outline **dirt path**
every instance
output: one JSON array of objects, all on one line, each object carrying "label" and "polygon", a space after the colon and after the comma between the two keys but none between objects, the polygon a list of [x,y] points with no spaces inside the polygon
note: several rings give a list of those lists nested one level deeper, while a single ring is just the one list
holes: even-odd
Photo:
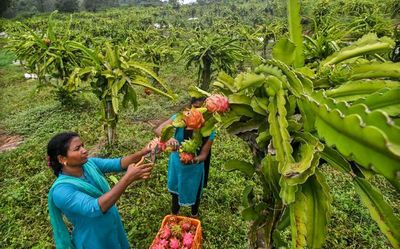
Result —
[{"label": "dirt path", "polygon": [[11,135],[2,130],[0,130],[0,152],[12,150],[16,148],[23,142],[23,138],[21,136],[15,135]]}]

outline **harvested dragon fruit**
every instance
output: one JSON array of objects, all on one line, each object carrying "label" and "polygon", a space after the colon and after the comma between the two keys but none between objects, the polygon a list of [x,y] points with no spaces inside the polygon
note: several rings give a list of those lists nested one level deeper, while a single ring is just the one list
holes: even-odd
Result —
[{"label": "harvested dragon fruit", "polygon": [[167,142],[161,141],[158,142],[158,147],[161,152],[165,151],[167,148]]},{"label": "harvested dragon fruit", "polygon": [[[192,219],[185,217],[173,216],[169,216],[163,223],[163,227],[159,231],[150,248],[151,249],[197,249],[200,245],[195,241],[198,241],[197,234],[197,229],[201,229]],[[169,238],[162,238],[167,237]]]},{"label": "harvested dragon fruit", "polygon": [[178,239],[176,238],[171,238],[169,244],[170,248],[173,249],[178,249],[180,248],[180,244]]},{"label": "harvested dragon fruit", "polygon": [[185,122],[186,126],[186,128],[191,129],[200,129],[203,125],[205,121],[204,117],[203,117],[202,113],[195,108],[193,108],[189,110],[183,112],[183,121]]},{"label": "harvested dragon fruit", "polygon": [[207,98],[205,102],[207,110],[212,113],[216,112],[223,113],[229,110],[229,105],[228,98],[222,95],[218,94],[215,95],[213,95]]},{"label": "harvested dragon fruit", "polygon": [[168,240],[164,239],[161,239],[159,242],[159,244],[165,248],[169,247],[168,246]]},{"label": "harvested dragon fruit", "polygon": [[194,238],[193,234],[189,233],[184,233],[183,238],[183,246],[189,248],[191,248],[192,244],[193,244]]},{"label": "harvested dragon fruit", "polygon": [[180,222],[183,231],[188,232],[191,228],[192,224],[191,224],[190,220],[185,219],[181,221],[181,224]]},{"label": "harvested dragon fruit", "polygon": [[165,249],[165,246],[164,246],[160,244],[155,244],[150,248],[153,249]]},{"label": "harvested dragon fruit", "polygon": [[184,164],[190,164],[194,159],[195,155],[190,153],[184,152],[182,152],[179,154],[181,162]]},{"label": "harvested dragon fruit", "polygon": [[169,227],[165,226],[162,230],[160,236],[160,238],[164,239],[168,239],[171,235],[171,231]]}]

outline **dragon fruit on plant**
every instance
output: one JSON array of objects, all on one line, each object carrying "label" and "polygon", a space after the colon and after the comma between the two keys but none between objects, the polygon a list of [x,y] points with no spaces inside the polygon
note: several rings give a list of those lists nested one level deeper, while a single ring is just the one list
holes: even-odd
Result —
[{"label": "dragon fruit on plant", "polygon": [[215,95],[213,95],[207,98],[205,102],[207,110],[212,113],[216,112],[223,113],[229,110],[229,105],[228,98],[222,95],[218,94]]},{"label": "dragon fruit on plant", "polygon": [[205,120],[202,113],[198,110],[196,108],[192,108],[192,109],[184,111],[183,114],[183,120],[186,126],[186,128],[191,129],[200,129],[203,125],[205,121]]}]

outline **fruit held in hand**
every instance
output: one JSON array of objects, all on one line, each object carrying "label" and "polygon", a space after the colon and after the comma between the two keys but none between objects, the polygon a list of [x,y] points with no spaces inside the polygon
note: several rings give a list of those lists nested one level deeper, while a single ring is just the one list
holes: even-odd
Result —
[{"label": "fruit held in hand", "polygon": [[185,152],[181,152],[180,155],[180,159],[182,163],[187,164],[191,163],[194,159],[195,155],[190,153]]},{"label": "fruit held in hand", "polygon": [[159,141],[158,143],[158,147],[161,152],[165,151],[167,148],[167,143],[162,141]]},{"label": "fruit held in hand", "polygon": [[184,152],[192,154],[196,154],[197,150],[198,149],[200,145],[196,140],[192,139],[186,139],[181,145],[180,152]]},{"label": "fruit held in hand", "polygon": [[200,129],[204,123],[205,121],[204,117],[203,117],[202,113],[195,108],[193,108],[189,110],[183,112],[183,121],[185,122],[186,126],[186,128],[193,129]]},{"label": "fruit held in hand", "polygon": [[212,113],[216,112],[223,113],[229,110],[229,105],[228,98],[222,95],[217,94],[209,97],[205,100],[207,110]]}]

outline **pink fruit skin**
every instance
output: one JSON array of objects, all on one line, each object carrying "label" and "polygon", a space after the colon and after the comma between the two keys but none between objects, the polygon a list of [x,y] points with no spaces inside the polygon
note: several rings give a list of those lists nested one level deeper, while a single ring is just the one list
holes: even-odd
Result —
[{"label": "pink fruit skin", "polygon": [[228,99],[225,96],[217,94],[211,96],[206,99],[206,107],[208,111],[212,113],[217,112],[222,113],[228,111],[229,107],[229,103]]},{"label": "pink fruit skin", "polygon": [[169,228],[165,226],[162,230],[160,236],[162,239],[167,239],[171,236],[171,232]]},{"label": "pink fruit skin", "polygon": [[167,146],[166,142],[164,142],[160,141],[158,144],[158,146],[160,150],[161,151],[165,151],[167,147]]},{"label": "pink fruit skin", "polygon": [[167,248],[168,244],[168,240],[164,239],[160,240],[159,244],[162,246],[164,246],[164,248]]},{"label": "pink fruit skin", "polygon": [[189,231],[191,227],[191,223],[189,222],[184,222],[182,225],[182,229],[185,231]]},{"label": "pink fruit skin", "polygon": [[153,245],[151,249],[164,249],[166,248],[162,245],[160,244],[156,244],[154,245]]},{"label": "pink fruit skin", "polygon": [[175,238],[171,238],[173,239],[170,239],[170,243],[169,244],[171,249],[179,249],[179,240]]},{"label": "pink fruit skin", "polygon": [[194,238],[193,234],[189,233],[184,233],[183,238],[183,243],[184,247],[190,248],[192,246],[193,242],[193,238]]}]

